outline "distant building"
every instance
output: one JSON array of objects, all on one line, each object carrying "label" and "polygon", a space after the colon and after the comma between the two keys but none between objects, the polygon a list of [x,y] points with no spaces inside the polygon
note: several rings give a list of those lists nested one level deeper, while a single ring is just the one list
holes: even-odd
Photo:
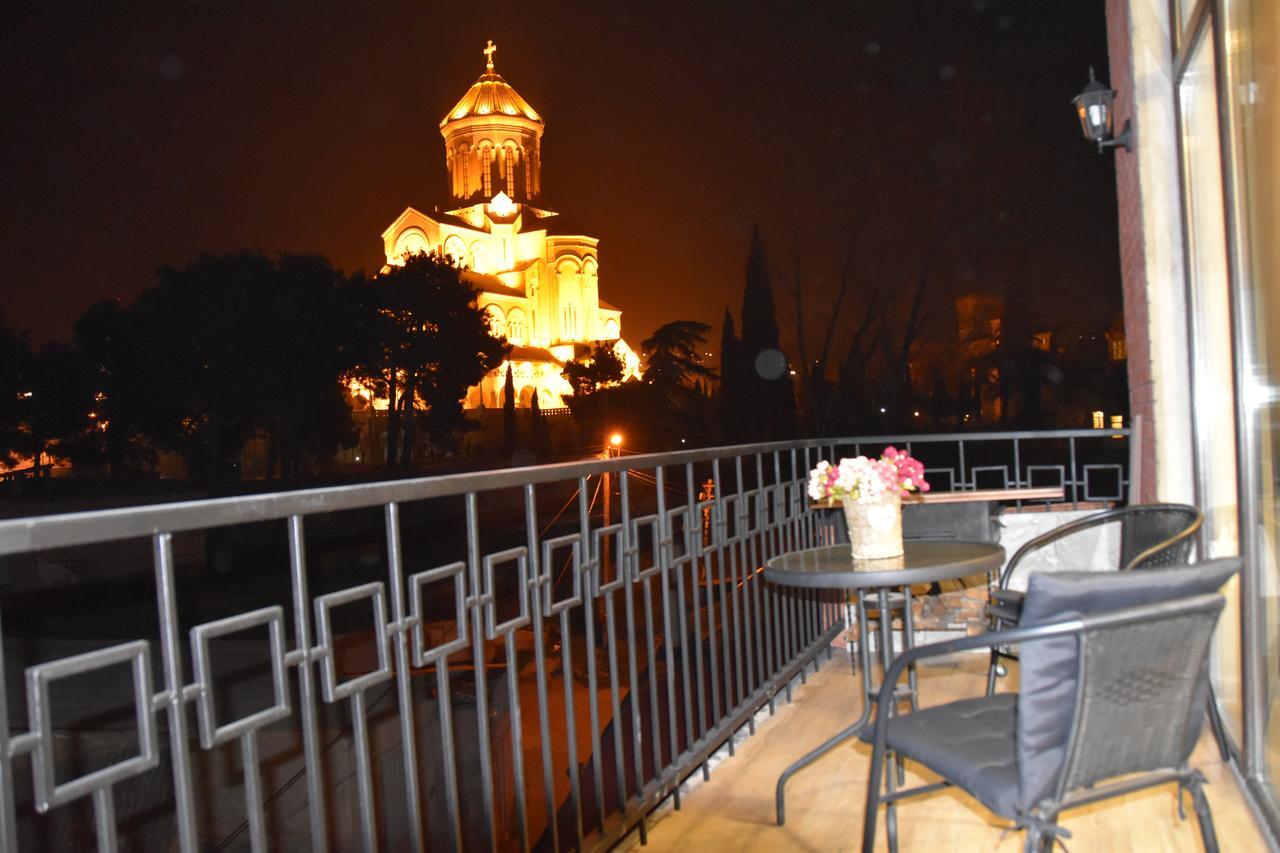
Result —
[{"label": "distant building", "polygon": [[[495,44],[488,42],[485,71],[440,122],[450,194],[448,209],[427,214],[408,206],[382,233],[387,264],[399,264],[407,254],[440,251],[466,266],[465,279],[480,290],[479,304],[490,317],[491,330],[513,344],[510,356],[519,407],[530,407],[535,393],[543,410],[561,407],[571,388],[561,375],[565,362],[583,358],[595,342],[612,342],[625,364],[627,377],[639,375],[639,359],[622,337],[622,310],[600,299],[598,239],[565,225],[557,213],[538,206],[541,193],[541,140],[545,126],[542,117],[494,69]],[[501,407],[507,361],[467,393],[465,408]]]}]

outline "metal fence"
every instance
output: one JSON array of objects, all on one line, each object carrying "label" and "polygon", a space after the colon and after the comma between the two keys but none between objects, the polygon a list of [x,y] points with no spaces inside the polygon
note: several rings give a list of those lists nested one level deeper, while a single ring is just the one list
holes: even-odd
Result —
[{"label": "metal fence", "polygon": [[778,553],[822,544],[829,534],[804,495],[806,471],[819,460],[898,443],[919,456],[941,490],[1063,484],[1069,501],[1122,499],[1128,482],[1125,432],[1067,432],[868,437],[720,448],[0,522],[0,617],[4,618],[0,716],[0,840],[4,849],[354,850],[599,849],[644,826],[643,817],[693,773],[707,773],[707,759],[799,676],[841,629],[843,608],[832,595],[779,589],[761,581],[763,562]]}]

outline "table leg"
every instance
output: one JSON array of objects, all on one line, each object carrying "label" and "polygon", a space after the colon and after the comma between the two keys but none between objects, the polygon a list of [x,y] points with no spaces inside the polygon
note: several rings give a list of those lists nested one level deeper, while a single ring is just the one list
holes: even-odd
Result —
[{"label": "table leg", "polygon": [[777,822],[780,827],[785,824],[785,786],[790,777],[802,770],[833,749],[858,734],[869,722],[872,708],[871,657],[869,649],[870,633],[868,629],[865,602],[860,592],[856,595],[858,626],[858,645],[862,662],[863,708],[858,720],[788,766],[780,775],[776,784],[775,795]]}]

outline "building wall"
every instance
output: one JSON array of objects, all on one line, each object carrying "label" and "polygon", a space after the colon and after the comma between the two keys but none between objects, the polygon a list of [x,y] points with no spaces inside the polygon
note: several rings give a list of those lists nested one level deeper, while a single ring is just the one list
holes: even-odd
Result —
[{"label": "building wall", "polygon": [[1137,133],[1135,152],[1113,149],[1103,156],[1115,157],[1131,415],[1142,417],[1142,478],[1139,500],[1194,501],[1187,333],[1179,194],[1178,155],[1174,123],[1172,64],[1169,48],[1169,4],[1163,0],[1106,0],[1111,85],[1117,92],[1115,128],[1119,130],[1129,118]]}]

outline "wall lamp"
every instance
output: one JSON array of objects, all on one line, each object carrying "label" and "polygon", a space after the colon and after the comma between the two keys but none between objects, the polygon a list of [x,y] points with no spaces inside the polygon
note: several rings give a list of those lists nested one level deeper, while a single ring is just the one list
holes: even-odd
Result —
[{"label": "wall lamp", "polygon": [[1119,136],[1113,136],[1113,106],[1116,92],[1103,83],[1096,80],[1093,67],[1089,67],[1090,78],[1083,91],[1072,100],[1078,112],[1082,131],[1086,139],[1097,143],[1100,154],[1107,148],[1122,146],[1128,152],[1132,152],[1135,134],[1130,122],[1127,118]]}]

